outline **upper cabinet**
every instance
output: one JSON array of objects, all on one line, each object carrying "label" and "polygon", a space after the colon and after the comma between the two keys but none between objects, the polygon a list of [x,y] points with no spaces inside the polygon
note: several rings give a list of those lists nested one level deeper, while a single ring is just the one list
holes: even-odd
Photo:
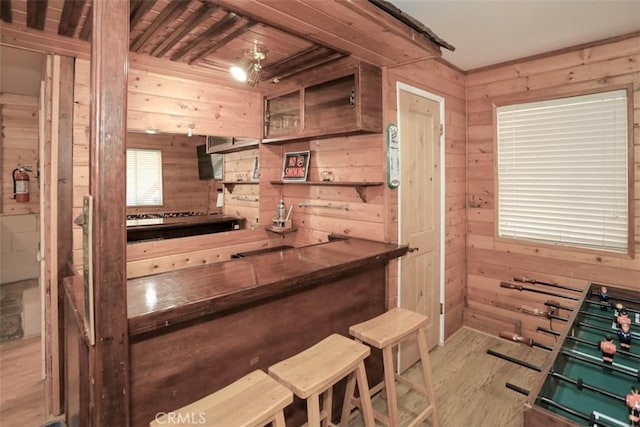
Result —
[{"label": "upper cabinet", "polygon": [[211,154],[217,153],[221,154],[228,153],[250,149],[258,147],[260,141],[256,138],[227,137],[213,136],[206,136],[206,153]]},{"label": "upper cabinet", "polygon": [[282,143],[286,141],[370,132],[371,133],[382,133],[382,78],[380,68],[364,63],[360,63],[349,69],[344,69],[333,75],[326,76],[323,80],[314,82],[295,91],[280,95],[265,98],[264,143]]}]

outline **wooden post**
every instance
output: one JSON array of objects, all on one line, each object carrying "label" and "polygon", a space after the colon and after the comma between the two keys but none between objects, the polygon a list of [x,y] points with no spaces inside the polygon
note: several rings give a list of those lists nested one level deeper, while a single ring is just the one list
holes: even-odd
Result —
[{"label": "wooden post", "polygon": [[98,0],[93,3],[93,27],[91,47],[91,90],[92,96],[90,120],[90,192],[94,198],[93,213],[93,269],[95,324],[95,346],[92,351],[91,364],[93,409],[91,418],[95,427],[129,426],[130,417],[129,402],[129,356],[126,287],[125,177],[125,150],[127,98],[129,28],[129,0]]}]

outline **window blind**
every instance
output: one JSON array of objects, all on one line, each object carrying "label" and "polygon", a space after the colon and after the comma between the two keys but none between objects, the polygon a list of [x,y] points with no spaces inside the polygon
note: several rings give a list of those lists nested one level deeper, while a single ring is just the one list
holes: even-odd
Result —
[{"label": "window blind", "polygon": [[508,106],[497,107],[498,233],[500,237],[532,240],[584,247],[598,248],[623,252],[628,249],[628,123],[626,90],[620,90],[580,96]]},{"label": "window blind", "polygon": [[162,154],[160,150],[140,149],[127,149],[126,156],[127,165],[126,166],[126,196],[127,206],[160,206],[163,204],[162,177]]}]

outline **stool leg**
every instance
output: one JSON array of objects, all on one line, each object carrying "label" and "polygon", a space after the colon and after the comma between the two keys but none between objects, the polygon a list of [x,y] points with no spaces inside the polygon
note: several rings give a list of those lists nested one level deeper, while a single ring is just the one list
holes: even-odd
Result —
[{"label": "stool leg", "polygon": [[307,398],[307,403],[308,427],[320,427],[320,412],[319,397],[318,393],[314,393]]},{"label": "stool leg", "polygon": [[426,338],[426,332],[424,328],[420,328],[418,332],[418,339],[419,351],[424,379],[427,392],[430,403],[433,407],[432,416],[432,423],[433,427],[439,427],[439,420],[436,402],[436,398],[432,380],[432,371],[429,358],[427,341]]},{"label": "stool leg", "polygon": [[352,406],[352,399],[354,395],[356,382],[356,376],[354,372],[353,372],[348,375],[343,404],[341,419],[340,423],[341,427],[346,427],[349,423],[349,417],[351,412]]},{"label": "stool leg", "polygon": [[284,412],[281,410],[276,414],[272,424],[272,427],[286,427]]},{"label": "stool leg", "polygon": [[322,421],[322,427],[328,427],[331,423],[332,416],[333,394],[333,386],[327,389],[323,394],[323,409],[325,413],[326,417]]},{"label": "stool leg", "polygon": [[364,362],[362,360],[356,369],[356,375],[361,404],[365,427],[374,427],[375,425],[371,400]]},{"label": "stool leg", "polygon": [[389,427],[396,427],[398,424],[398,415],[397,396],[395,382],[395,369],[393,365],[393,359],[392,346],[388,346],[382,349],[383,357],[384,373],[385,389],[387,401]]}]

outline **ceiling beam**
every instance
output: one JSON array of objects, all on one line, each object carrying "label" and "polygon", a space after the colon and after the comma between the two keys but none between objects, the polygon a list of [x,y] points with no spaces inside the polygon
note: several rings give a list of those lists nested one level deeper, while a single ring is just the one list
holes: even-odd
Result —
[{"label": "ceiling beam", "polygon": [[182,14],[189,4],[189,1],[177,0],[168,4],[143,33],[139,36],[137,40],[131,44],[130,50],[137,52],[140,52],[144,47],[146,42],[150,40],[167,27],[172,22]]},{"label": "ceiling beam", "polygon": [[297,53],[276,63],[263,67],[261,75],[261,80],[267,80],[278,81],[320,65],[345,57],[343,53],[332,50],[324,47],[315,46]]},{"label": "ceiling beam", "polygon": [[58,28],[58,34],[64,36],[73,37],[74,34],[78,26],[86,0],[65,0],[63,9]]},{"label": "ceiling beam", "polygon": [[27,0],[27,17],[26,21],[29,28],[33,28],[39,30],[44,30],[45,24],[48,0]]},{"label": "ceiling beam", "polygon": [[242,26],[238,28],[234,31],[219,41],[202,53],[196,56],[189,61],[189,64],[192,65],[200,60],[205,57],[213,53],[219,49],[247,31],[252,27],[258,23],[250,20]]},{"label": "ceiling beam", "polygon": [[92,24],[93,6],[90,6],[84,23],[80,33],[78,37],[82,40],[88,40],[91,35],[92,31]]},{"label": "ceiling beam", "polygon": [[12,21],[11,0],[1,0],[0,3],[0,20],[1,20],[8,23],[12,23]]},{"label": "ceiling beam", "polygon": [[180,26],[180,30],[173,33],[168,37],[152,52],[152,56],[160,57],[167,53],[172,48],[185,36],[205,20],[209,18],[214,12],[218,10],[218,6],[210,4],[203,4],[198,11],[194,12],[187,21],[186,21]]},{"label": "ceiling beam", "polygon": [[133,30],[142,19],[147,12],[154,6],[157,0],[150,0],[146,1],[140,0],[132,0],[131,4],[130,19],[130,30]]},{"label": "ceiling beam", "polygon": [[188,53],[193,50],[196,49],[201,45],[209,41],[215,36],[220,34],[241,19],[236,13],[228,13],[225,17],[213,25],[190,43],[182,48],[171,57],[171,61],[178,61]]}]

